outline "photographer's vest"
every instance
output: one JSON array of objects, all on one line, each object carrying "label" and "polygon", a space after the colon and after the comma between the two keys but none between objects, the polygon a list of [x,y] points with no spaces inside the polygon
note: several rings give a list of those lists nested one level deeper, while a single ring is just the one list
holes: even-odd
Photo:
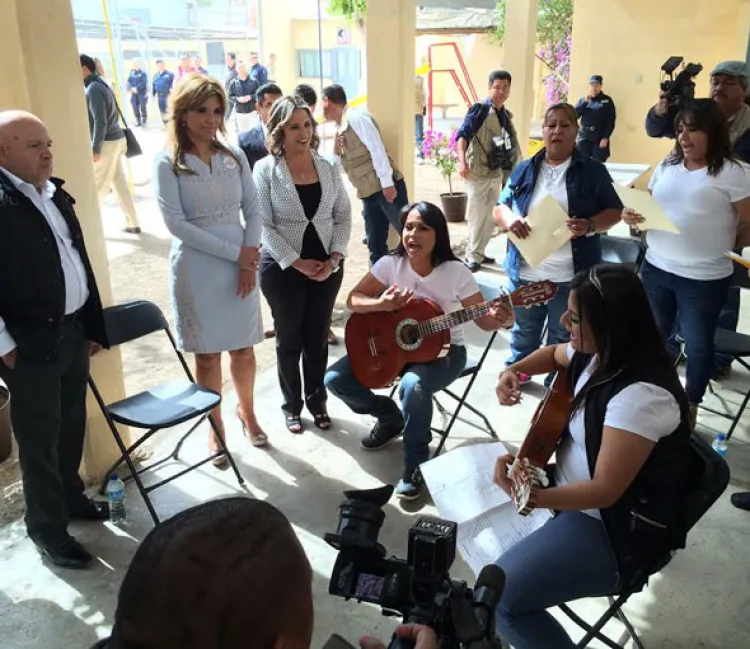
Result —
[{"label": "photographer's vest", "polygon": [[[341,164],[349,180],[356,189],[358,198],[362,199],[381,192],[383,188],[374,166],[370,152],[358,136],[351,125],[347,123],[346,128],[339,131],[338,135],[343,135],[345,139],[345,154],[341,158]],[[403,174],[398,170],[389,154],[388,160],[393,172],[394,182],[403,178]],[[380,129],[372,116],[371,120],[380,134]]]},{"label": "photographer's vest", "polygon": [[729,124],[729,132],[731,145],[734,146],[739,139],[743,136],[746,131],[750,130],[750,109],[747,105],[743,104],[738,112],[733,117]]},{"label": "photographer's vest", "polygon": [[491,169],[488,165],[488,157],[492,154],[494,146],[493,137],[499,136],[504,138],[505,132],[501,124],[496,111],[490,108],[486,117],[469,145],[466,156],[470,172],[471,178],[478,179],[500,178],[503,174],[503,169]]}]

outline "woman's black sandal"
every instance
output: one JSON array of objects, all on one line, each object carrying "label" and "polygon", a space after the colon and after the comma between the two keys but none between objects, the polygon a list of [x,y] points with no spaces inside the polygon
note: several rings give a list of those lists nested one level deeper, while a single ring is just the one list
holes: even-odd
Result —
[{"label": "woman's black sandal", "polygon": [[318,428],[322,430],[326,430],[330,429],[331,425],[331,419],[327,413],[313,415],[314,419],[314,425]]},{"label": "woman's black sandal", "polygon": [[285,417],[286,428],[293,434],[301,434],[303,431],[303,427],[302,420],[300,415],[291,415],[287,414]]}]

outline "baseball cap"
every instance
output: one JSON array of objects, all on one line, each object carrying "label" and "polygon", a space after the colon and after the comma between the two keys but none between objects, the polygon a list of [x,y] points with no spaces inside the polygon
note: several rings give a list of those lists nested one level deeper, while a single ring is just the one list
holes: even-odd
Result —
[{"label": "baseball cap", "polygon": [[716,75],[724,75],[741,79],[746,85],[748,81],[748,68],[746,62],[737,60],[731,60],[727,61],[721,62],[711,71],[711,76]]},{"label": "baseball cap", "polygon": [[603,77],[600,75],[592,75],[589,80],[589,83],[592,83],[601,85],[603,82]]}]

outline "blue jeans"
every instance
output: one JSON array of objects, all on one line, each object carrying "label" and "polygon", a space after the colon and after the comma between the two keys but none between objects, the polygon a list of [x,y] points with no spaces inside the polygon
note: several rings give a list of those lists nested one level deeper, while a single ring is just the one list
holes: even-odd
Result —
[{"label": "blue jeans", "polygon": [[374,265],[381,257],[388,253],[388,248],[387,244],[390,224],[400,234],[402,229],[400,217],[402,208],[408,203],[407,189],[404,180],[398,180],[393,184],[397,192],[397,197],[392,203],[386,200],[382,191],[362,199],[365,231],[369,253],[370,266]]},{"label": "blue jeans", "polygon": [[[728,290],[726,299],[719,316],[717,327],[736,332],[739,318],[740,304],[740,288],[736,286],[730,286]],[[716,353],[714,356],[714,365],[715,369],[719,367],[732,365],[733,357]]]},{"label": "blue jeans", "polygon": [[[548,322],[547,345],[562,343],[569,341],[569,335],[566,329],[560,321],[562,316],[567,310],[567,304],[570,287],[569,283],[557,283],[558,290],[554,298],[546,304],[535,305],[528,308],[522,307],[514,307],[515,317],[515,323],[511,332],[511,355],[506,364],[510,365],[521,360],[539,348],[542,343],[542,336],[545,320]],[[510,290],[515,290],[532,282],[520,280],[518,282],[510,281]]]},{"label": "blue jeans", "polygon": [[496,610],[497,633],[515,649],[572,649],[576,646],[561,625],[546,609],[564,603],[584,597],[594,597],[614,594],[617,584],[617,569],[602,522],[581,512],[566,511],[559,513],[541,528],[511,548],[496,562],[506,575],[505,589]]},{"label": "blue jeans", "polygon": [[424,114],[415,114],[415,141],[418,154],[420,158],[424,158],[424,154],[422,150],[422,146],[424,141]]},{"label": "blue jeans", "polygon": [[399,396],[401,404],[401,413],[393,400],[386,396],[374,394],[372,390],[362,385],[353,374],[348,356],[341,358],[329,368],[325,376],[325,385],[330,393],[338,397],[355,413],[374,416],[382,424],[400,424],[403,418],[404,478],[410,478],[419,465],[429,459],[429,444],[432,438],[431,427],[433,408],[432,396],[452,383],[465,367],[467,358],[466,347],[451,345],[448,355],[430,363],[406,365],[399,384]]},{"label": "blue jeans", "polygon": [[704,281],[685,278],[659,269],[646,261],[643,265],[642,280],[648,296],[657,325],[666,342],[677,325],[685,341],[687,354],[685,391],[691,404],[699,404],[703,398],[713,370],[714,356],[714,335],[722,308],[726,299],[731,277],[715,280]]}]

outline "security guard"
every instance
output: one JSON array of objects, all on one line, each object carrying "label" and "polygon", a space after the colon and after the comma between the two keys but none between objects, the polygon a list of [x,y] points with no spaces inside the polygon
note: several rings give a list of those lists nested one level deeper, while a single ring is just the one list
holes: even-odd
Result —
[{"label": "security guard", "polygon": [[580,152],[600,162],[606,162],[610,154],[610,139],[615,127],[616,113],[614,102],[611,97],[602,92],[603,76],[593,74],[590,78],[590,94],[578,102],[575,107],[577,114],[581,121],[577,147]]},{"label": "security guard", "polygon": [[173,87],[174,81],[174,74],[166,69],[164,61],[159,58],[156,62],[158,70],[153,77],[152,86],[152,95],[157,98],[159,109],[163,123],[166,124],[168,120],[167,99]]},{"label": "security guard", "polygon": [[136,126],[146,126],[147,120],[148,77],[146,72],[142,70],[140,60],[135,59],[131,70],[127,80],[127,88],[130,93],[131,104],[136,120]]}]

